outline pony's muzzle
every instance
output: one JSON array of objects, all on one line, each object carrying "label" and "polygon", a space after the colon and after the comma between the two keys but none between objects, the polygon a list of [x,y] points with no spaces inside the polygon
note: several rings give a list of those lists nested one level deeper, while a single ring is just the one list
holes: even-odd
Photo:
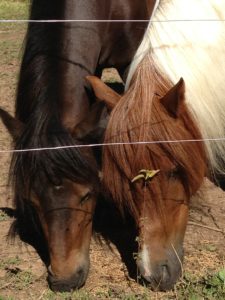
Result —
[{"label": "pony's muzzle", "polygon": [[169,265],[162,265],[158,268],[157,272],[155,272],[150,276],[144,276],[142,275],[143,278],[153,290],[158,291],[164,291],[171,290],[174,286],[176,282],[180,276],[181,272],[181,270],[178,270],[176,273],[172,274],[170,268],[167,266]]},{"label": "pony's muzzle", "polygon": [[48,277],[47,279],[50,287],[52,291],[57,292],[69,292],[73,290],[81,288],[85,283],[86,281],[89,269],[89,263],[82,266],[80,266],[71,276],[64,278],[60,278],[60,276],[58,276],[54,275],[51,269],[51,267],[48,268]]},{"label": "pony's muzzle", "polygon": [[149,261],[149,265],[144,265],[142,260],[141,259],[137,261],[137,265],[141,276],[147,284],[149,286],[154,290],[157,291],[164,291],[171,290],[174,286],[177,281],[180,277],[182,273],[182,267],[183,253],[180,252],[179,256],[179,260],[176,255],[171,254],[171,252],[170,252],[167,258],[161,261],[158,261],[154,262],[153,260]]}]

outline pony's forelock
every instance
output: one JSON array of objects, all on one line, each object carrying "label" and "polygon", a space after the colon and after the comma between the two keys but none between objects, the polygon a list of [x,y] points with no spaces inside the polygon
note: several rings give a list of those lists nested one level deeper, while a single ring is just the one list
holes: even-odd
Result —
[{"label": "pony's forelock", "polygon": [[[139,215],[141,202],[140,200],[143,196],[143,190],[139,185],[134,185],[131,181],[138,173],[142,169],[155,169],[160,168],[162,158],[163,159],[169,160],[171,165],[179,167],[180,171],[183,175],[183,183],[187,187],[187,191],[191,196],[196,190],[196,183],[202,175],[198,171],[195,167],[196,159],[200,164],[205,165],[205,153],[202,143],[178,143],[148,144],[144,145],[136,144],[134,142],[149,141],[160,141],[190,139],[200,139],[201,136],[197,126],[190,116],[185,104],[180,117],[181,123],[168,116],[159,99],[164,96],[173,85],[169,79],[154,65],[154,61],[150,53],[148,54],[138,68],[128,91],[121,99],[118,104],[112,112],[105,136],[105,142],[113,142],[134,143],[114,146],[105,146],[103,153],[103,173],[104,185],[118,205],[121,210],[128,208],[131,214],[137,219]],[[156,184],[151,184],[151,187],[147,185],[148,193],[160,194],[160,187]],[[160,203],[154,205],[160,209]]]}]

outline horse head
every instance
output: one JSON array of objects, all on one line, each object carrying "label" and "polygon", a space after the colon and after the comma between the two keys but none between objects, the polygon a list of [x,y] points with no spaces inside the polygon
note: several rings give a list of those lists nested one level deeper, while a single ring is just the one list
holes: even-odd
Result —
[{"label": "horse head", "polygon": [[[13,174],[13,182],[15,194],[14,199],[18,218],[17,223],[24,222],[28,227],[33,225],[28,221],[35,219],[31,214],[36,215],[46,242],[49,256],[48,271],[48,280],[52,289],[56,291],[69,291],[74,288],[78,288],[84,284],[89,270],[89,248],[92,232],[92,219],[99,190],[99,170],[92,149],[84,146],[91,137],[94,142],[99,139],[104,130],[107,114],[102,103],[96,103],[87,116],[69,132],[55,123],[50,130],[39,131],[39,135],[35,137],[35,132],[32,127],[32,122],[25,124],[18,120],[2,109],[0,109],[0,117],[13,138],[16,149],[23,151],[14,153],[12,162]],[[26,140],[28,149],[31,141],[32,148],[40,147],[59,147],[59,149],[32,149],[25,151]],[[83,148],[75,148],[79,144]],[[39,239],[36,234],[36,243]]]}]

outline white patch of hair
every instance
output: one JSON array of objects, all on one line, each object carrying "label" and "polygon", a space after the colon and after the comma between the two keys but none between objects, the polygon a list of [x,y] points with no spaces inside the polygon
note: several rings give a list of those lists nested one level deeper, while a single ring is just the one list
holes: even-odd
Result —
[{"label": "white patch of hair", "polygon": [[[186,97],[189,108],[195,117],[200,128],[203,138],[210,139],[221,138],[225,138],[225,21],[225,1],[221,0],[161,0],[151,19],[143,40],[135,56],[130,68],[126,85],[127,89],[137,67],[146,54],[150,52],[155,62],[162,71],[175,83],[183,76],[186,84]],[[221,173],[225,173],[225,141],[206,141],[206,146],[212,168]]]},{"label": "white patch of hair", "polygon": [[139,264],[143,265],[142,266],[141,270],[142,268],[144,272],[145,273],[141,275],[145,277],[150,277],[152,274],[151,270],[150,255],[149,251],[148,246],[147,246],[144,244],[141,251],[139,255],[140,255],[140,260]]}]

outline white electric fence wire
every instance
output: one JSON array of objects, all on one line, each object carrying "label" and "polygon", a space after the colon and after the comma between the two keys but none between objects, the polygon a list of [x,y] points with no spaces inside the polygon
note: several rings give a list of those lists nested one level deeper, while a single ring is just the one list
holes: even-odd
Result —
[{"label": "white electric fence wire", "polygon": [[[79,19],[73,20],[75,19],[59,20],[40,20],[12,19],[0,19],[0,23],[67,23],[71,22],[98,23],[142,23],[144,22],[149,23],[149,20],[145,19],[141,20],[125,20],[121,19],[109,20],[105,20],[83,19]],[[151,23],[159,23],[178,22],[225,22],[225,20],[211,19],[176,19],[172,20],[152,20]]]},{"label": "white electric fence wire", "polygon": [[[90,144],[82,145],[75,145],[61,146],[53,147],[33,148],[27,149],[5,150],[0,149],[0,153],[18,153],[36,151],[59,150],[73,148],[101,147],[106,146],[132,145],[142,145],[153,144],[176,143],[199,142],[203,142],[210,141],[208,142],[219,141],[225,141],[225,137],[223,138],[211,138],[205,139],[173,140],[149,141],[128,142],[124,143],[123,142],[111,143]],[[89,23],[93,22],[98,23],[127,23],[125,22],[134,23],[138,23],[145,22],[149,23],[149,20],[81,20],[41,20],[32,20],[4,19],[0,19],[0,23],[59,23],[80,22],[84,22]],[[152,20],[151,22],[163,23],[168,22],[225,22],[225,20],[209,19],[196,19],[192,20],[192,19],[181,20],[177,19],[178,20],[164,20],[156,21]]]},{"label": "white electric fence wire", "polygon": [[168,140],[152,141],[148,141],[128,142],[121,142],[111,143],[83,144],[62,146],[52,147],[35,148],[25,149],[5,150],[0,150],[0,153],[18,153],[36,151],[59,150],[73,148],[79,148],[100,147],[112,146],[129,145],[139,145],[158,144],[173,143],[201,142],[210,141],[208,142],[219,141],[225,141],[225,138],[210,138],[206,139],[197,139],[177,140]]}]

